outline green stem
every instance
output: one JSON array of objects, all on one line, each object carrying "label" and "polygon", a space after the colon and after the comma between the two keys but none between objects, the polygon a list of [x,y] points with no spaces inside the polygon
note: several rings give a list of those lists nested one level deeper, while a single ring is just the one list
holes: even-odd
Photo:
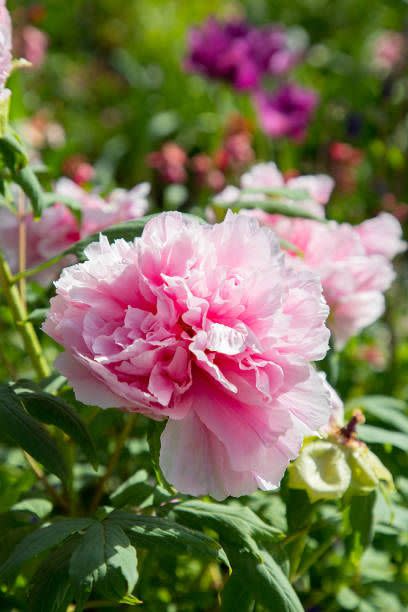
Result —
[{"label": "green stem", "polygon": [[118,462],[124,445],[131,431],[135,421],[135,414],[128,415],[124,426],[117,440],[115,449],[108,463],[105,473],[100,479],[93,498],[90,505],[90,512],[94,513],[98,507],[104,493],[106,483],[112,474]]},{"label": "green stem", "polygon": [[59,262],[62,258],[62,255],[58,255],[32,268],[28,269],[16,274],[11,276],[11,283],[13,284],[18,282],[19,280],[33,276],[48,268],[54,264]]},{"label": "green stem", "polygon": [[30,358],[34,368],[39,378],[43,378],[50,375],[50,369],[46,360],[43,354],[42,349],[33,326],[31,322],[27,321],[27,314],[19,293],[17,288],[13,284],[14,280],[9,265],[0,251],[0,286],[4,292],[4,294],[10,308],[16,326],[22,337],[25,348]]}]

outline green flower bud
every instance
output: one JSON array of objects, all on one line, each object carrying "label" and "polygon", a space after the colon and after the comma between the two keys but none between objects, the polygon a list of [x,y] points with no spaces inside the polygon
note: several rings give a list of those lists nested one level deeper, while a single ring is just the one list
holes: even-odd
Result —
[{"label": "green flower bud", "polygon": [[326,440],[315,440],[305,445],[296,461],[289,466],[289,486],[296,489],[304,489],[312,503],[321,499],[338,499],[342,497],[350,485],[351,479],[351,472],[343,447]]}]

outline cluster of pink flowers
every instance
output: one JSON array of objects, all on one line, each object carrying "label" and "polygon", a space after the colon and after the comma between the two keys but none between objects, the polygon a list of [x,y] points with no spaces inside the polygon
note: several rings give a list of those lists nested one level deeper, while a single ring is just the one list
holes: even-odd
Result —
[{"label": "cluster of pink flowers", "polygon": [[[98,193],[86,191],[67,178],[62,178],[56,183],[55,192],[59,195],[71,198],[81,205],[81,222],[64,203],[58,203],[46,209],[39,221],[34,220],[32,213],[28,211],[24,218],[24,222],[26,229],[26,259],[27,267],[34,267],[62,252],[78,240],[120,222],[140,217],[145,214],[148,208],[147,196],[149,192],[149,184],[141,184],[128,191],[116,189],[105,200]],[[3,206],[0,210],[0,248],[5,252],[13,272],[18,271],[18,229],[20,221],[15,213]],[[36,280],[44,284],[49,283],[56,275],[60,268],[52,267],[37,275]]]},{"label": "cluster of pink flowers", "polygon": [[105,408],[114,407],[144,414],[154,419],[169,418],[161,438],[160,464],[165,476],[179,491],[197,495],[209,494],[218,499],[251,493],[258,488],[271,489],[278,485],[289,462],[298,455],[304,438],[328,423],[331,407],[328,388],[310,363],[324,357],[328,348],[329,331],[324,324],[328,313],[318,276],[304,267],[296,267],[281,253],[275,233],[248,216],[228,214],[222,223],[210,226],[177,213],[162,213],[148,222],[141,237],[129,243],[119,239],[112,244],[103,236],[85,251],[89,261],[66,268],[56,283],[56,294],[43,330],[65,348],[55,365],[70,381],[79,400]]},{"label": "cluster of pink flowers", "polygon": [[12,59],[11,52],[12,43],[11,34],[11,23],[10,16],[6,7],[5,0],[0,0],[0,101],[5,99],[10,95],[10,91],[4,87],[11,70],[11,63]]},{"label": "cluster of pink flowers", "polygon": [[263,83],[264,77],[277,79],[285,75],[300,62],[303,56],[303,49],[294,49],[288,32],[276,24],[258,28],[242,20],[232,19],[224,22],[210,17],[201,27],[192,29],[190,35],[189,48],[186,64],[187,69],[197,72],[211,79],[219,79],[229,82],[239,91],[243,90],[251,92],[258,112],[261,126],[266,133],[273,137],[287,137],[297,140],[303,139],[309,122],[318,102],[318,95],[313,91],[305,89],[291,82],[280,85],[272,94],[266,91]]},{"label": "cluster of pink flowers", "polygon": [[[341,348],[349,338],[378,319],[384,311],[384,293],[390,286],[395,275],[390,260],[405,249],[406,245],[401,239],[402,232],[400,224],[392,215],[385,213],[356,226],[345,223],[340,224],[333,221],[322,222],[298,218],[289,218],[256,210],[243,213],[255,216],[266,225],[274,229],[278,236],[297,247],[292,259],[294,266],[306,266],[318,273],[321,280],[325,297],[330,308],[329,326],[333,333],[337,347]],[[306,189],[311,197],[295,204],[324,219],[324,205],[328,202],[334,182],[326,175],[296,177],[286,182],[274,163],[257,165],[241,178],[241,188],[277,189],[283,186]],[[233,204],[233,200],[250,197],[236,188],[230,188],[218,197]]]}]

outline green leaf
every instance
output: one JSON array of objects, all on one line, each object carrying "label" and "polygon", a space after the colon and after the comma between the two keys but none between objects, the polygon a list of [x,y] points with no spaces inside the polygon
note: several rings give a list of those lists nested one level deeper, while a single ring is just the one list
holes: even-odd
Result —
[{"label": "green leaf", "polygon": [[57,203],[61,203],[71,210],[71,211],[80,223],[81,222],[82,216],[82,211],[83,207],[81,203],[76,200],[75,199],[65,195],[56,193],[48,193],[44,195],[44,201],[45,207],[51,206]]},{"label": "green leaf", "polygon": [[252,591],[248,582],[239,570],[234,569],[225,586],[222,591],[222,595],[221,612],[237,612],[237,602],[239,602],[239,608],[240,612],[252,612],[255,602],[255,595]]},{"label": "green leaf", "polygon": [[303,612],[303,608],[293,588],[285,574],[270,554],[262,549],[258,549],[257,558],[255,558],[248,552],[241,553],[233,552],[227,549],[233,561],[233,568],[237,568],[237,572],[240,577],[242,582],[246,583],[256,601],[262,604],[268,610],[275,610],[281,612]]},{"label": "green leaf", "polygon": [[16,172],[26,166],[29,160],[27,154],[19,140],[12,132],[8,132],[6,135],[0,138],[0,155],[2,156],[4,163],[12,173]]},{"label": "green leaf", "polygon": [[72,600],[74,596],[74,590],[69,578],[69,560],[77,543],[75,537],[51,553],[43,563],[39,567],[31,581],[31,588],[29,593],[30,609],[31,612],[58,612],[65,611]]},{"label": "green leaf", "polygon": [[[84,261],[86,258],[84,252],[88,245],[94,242],[99,242],[100,234],[102,234],[108,238],[109,242],[119,239],[123,239],[126,241],[133,241],[136,237],[140,237],[147,222],[154,218],[158,214],[151,214],[137,219],[125,222],[109,227],[101,232],[95,233],[77,242],[60,254],[60,257],[70,254],[75,255],[80,261]],[[183,213],[183,216],[197,221],[203,224],[203,219],[197,216],[185,213]]]},{"label": "green leaf", "polygon": [[48,470],[56,475],[64,482],[68,479],[69,471],[64,458],[61,452],[53,439],[43,427],[30,415],[25,411],[18,396],[8,386],[0,385],[0,429],[16,444],[21,447]]},{"label": "green leaf", "polygon": [[147,222],[156,215],[149,215],[138,219],[118,224],[110,227],[100,232],[91,235],[77,242],[63,252],[61,255],[73,254],[81,261],[85,260],[86,258],[84,254],[85,249],[93,242],[99,242],[99,238],[101,233],[108,238],[109,242],[119,239],[123,239],[127,241],[132,241],[137,237],[141,235]]},{"label": "green leaf", "polygon": [[346,405],[346,410],[351,411],[357,408],[363,409],[364,413],[372,416],[376,419],[408,435],[408,417],[402,414],[406,407],[405,402],[384,396],[367,396],[350,401]]},{"label": "green leaf", "polygon": [[146,470],[139,470],[122,484],[111,494],[110,499],[112,503],[115,507],[119,507],[127,505],[141,506],[145,507],[148,505],[159,505],[164,502],[169,501],[172,497],[167,490],[157,484],[153,485],[148,482],[148,474]]},{"label": "green leaf", "polygon": [[302,218],[313,220],[322,223],[327,223],[327,220],[316,216],[299,206],[288,204],[271,199],[266,199],[264,200],[256,200],[252,201],[248,200],[239,200],[232,202],[224,203],[217,201],[213,204],[218,208],[229,208],[234,211],[238,211],[242,209],[252,209],[252,208],[264,210],[271,214],[278,214],[289,217]]},{"label": "green leaf", "polygon": [[358,428],[358,437],[363,441],[369,444],[387,444],[400,449],[406,452],[408,445],[408,435],[406,434],[389,430],[369,425],[360,425]]},{"label": "green leaf", "polygon": [[0,466],[0,512],[5,512],[14,504],[18,501],[22,493],[29,490],[36,480],[35,476],[31,470],[24,470],[18,467],[5,464]]},{"label": "green leaf", "polygon": [[84,423],[68,403],[57,397],[44,392],[22,392],[19,395],[27,411],[34,417],[44,423],[58,427],[74,440],[83,451],[87,458],[96,470],[98,464],[98,460],[95,445]]},{"label": "green leaf", "polygon": [[219,561],[229,566],[229,562],[222,547],[214,540],[199,532],[183,526],[167,518],[139,515],[121,511],[114,511],[109,516],[109,522],[119,524],[128,534],[134,544],[143,547],[162,547],[176,554],[189,554]]},{"label": "green leaf", "polygon": [[403,412],[406,410],[407,406],[406,402],[402,400],[387,396],[379,395],[371,395],[367,396],[363,396],[351,399],[347,402],[346,406],[349,411],[359,408],[369,411],[379,408],[385,411],[389,410]]},{"label": "green leaf", "polygon": [[293,200],[300,200],[300,201],[311,198],[309,192],[305,190],[287,188],[283,187],[281,188],[264,189],[260,188],[245,188],[241,190],[241,193],[246,194],[261,194],[268,195],[274,197],[284,197]]},{"label": "green leaf", "polygon": [[13,173],[12,178],[21,188],[30,201],[35,218],[41,217],[42,212],[45,207],[44,193],[40,184],[35,174],[29,166],[26,166],[19,170]]},{"label": "green leaf", "polygon": [[350,511],[350,524],[352,531],[353,549],[359,551],[362,555],[363,550],[371,544],[374,533],[374,508],[376,500],[376,491],[372,491],[369,495],[353,496],[351,500]]},{"label": "green leaf", "polygon": [[0,568],[0,578],[6,578],[13,575],[20,567],[24,563],[36,557],[42,553],[56,546],[65,540],[71,535],[79,532],[91,526],[95,522],[93,519],[81,518],[76,519],[66,519],[41,528],[30,534],[26,537],[17,545],[12,554]]},{"label": "green leaf", "polygon": [[33,515],[39,519],[43,519],[51,513],[53,506],[51,502],[47,499],[43,498],[29,498],[21,501],[15,504],[11,507],[11,511],[20,513],[24,514]]},{"label": "green leaf", "polygon": [[97,586],[99,591],[103,592],[105,596],[119,599],[132,592],[138,579],[136,550],[119,524],[106,521],[100,523],[94,523],[85,533],[71,558],[69,569],[69,573],[76,591],[90,593],[93,587]]},{"label": "green leaf", "polygon": [[196,500],[181,503],[173,509],[178,521],[199,529],[209,527],[219,534],[221,542],[239,547],[258,555],[258,543],[273,544],[284,535],[276,528],[268,525],[248,508],[237,505],[224,505],[216,503],[209,503]]}]

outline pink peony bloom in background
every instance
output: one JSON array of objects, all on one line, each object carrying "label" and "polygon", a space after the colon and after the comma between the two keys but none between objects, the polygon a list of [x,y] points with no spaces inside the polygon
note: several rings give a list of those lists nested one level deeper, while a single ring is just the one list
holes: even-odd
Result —
[{"label": "pink peony bloom in background", "polygon": [[299,142],[305,137],[307,128],[311,120],[314,111],[318,103],[318,96],[316,92],[301,87],[292,83],[288,83],[279,90],[271,94],[260,91],[254,97],[258,112],[260,124],[263,130],[269,135],[276,138],[283,137],[287,137]]},{"label": "pink peony bloom in background", "polygon": [[296,246],[303,254],[298,265],[305,265],[319,274],[322,283],[324,295],[330,308],[329,325],[333,333],[337,347],[341,348],[348,339],[378,319],[384,313],[384,299],[383,292],[389,288],[394,277],[394,272],[388,260],[381,254],[376,254],[367,249],[359,233],[359,228],[345,223],[339,224],[333,221],[326,224],[305,219],[291,219],[276,215],[270,215],[262,211],[257,211],[256,216],[267,225],[273,228],[279,236]]},{"label": "pink peony bloom in background", "polygon": [[48,45],[48,37],[45,33],[34,26],[30,25],[25,25],[20,32],[19,40],[20,54],[36,68],[40,67],[44,62]]},{"label": "pink peony bloom in background", "polygon": [[0,99],[4,99],[10,95],[10,91],[5,88],[5,83],[11,71],[12,62],[11,47],[12,49],[11,28],[11,22],[9,13],[6,6],[5,0],[0,0]]},{"label": "pink peony bloom in background", "polygon": [[[60,202],[44,210],[41,220],[35,221],[31,212],[25,214],[24,221],[26,226],[27,244],[26,262],[28,268],[34,267],[62,252],[80,239],[118,223],[143,216],[148,208],[147,196],[149,192],[149,185],[145,183],[139,185],[128,191],[116,188],[105,200],[99,194],[85,191],[68,178],[62,178],[56,183],[55,192],[60,195],[70,197],[81,205],[82,211],[81,224],[68,207]],[[18,231],[19,221],[17,216],[10,210],[3,207],[0,211],[0,247],[5,253],[11,268],[14,273],[18,271]],[[55,279],[65,261],[42,272],[34,278],[42,284],[47,284]]]},{"label": "pink peony bloom in background", "polygon": [[[334,187],[334,181],[330,176],[321,174],[315,175],[307,175],[299,176],[286,180],[273,161],[266,163],[260,163],[255,165],[242,175],[240,185],[242,190],[259,189],[271,190],[285,188],[304,191],[308,193],[308,197],[300,201],[296,199],[296,206],[304,208],[305,211],[319,217],[324,218],[325,214],[324,206],[328,203],[332,191]],[[244,194],[237,188],[233,186],[228,186],[221,193],[216,196],[215,201],[231,204],[238,199],[244,200],[246,198],[252,201],[257,198],[261,200],[265,199],[264,194]],[[279,201],[284,201],[284,197],[279,197]],[[291,203],[288,198],[287,203]]]},{"label": "pink peony bloom in background", "polygon": [[381,213],[376,217],[365,221],[355,228],[359,235],[367,254],[373,254],[382,255],[391,261],[397,254],[406,251],[406,244],[402,239],[402,229],[398,220],[392,215],[388,213]]},{"label": "pink peony bloom in background", "polygon": [[373,43],[372,55],[374,67],[383,71],[390,72],[400,65],[406,56],[408,48],[406,36],[403,33],[395,31],[385,31],[377,36]]},{"label": "pink peony bloom in background", "polygon": [[105,408],[114,407],[142,413],[155,419],[169,418],[161,439],[160,463],[165,476],[179,491],[195,495],[209,494],[218,499],[252,493],[257,488],[270,489],[278,485],[290,460],[298,456],[304,436],[316,431],[328,422],[331,410],[328,391],[310,363],[326,355],[329,333],[324,323],[328,313],[317,275],[306,269],[289,265],[273,232],[260,226],[257,220],[231,213],[218,225],[204,225],[179,213],[162,213],[147,223],[142,236],[129,243],[119,239],[112,244],[104,237],[87,248],[88,261],[65,269],[56,284],[56,294],[43,330],[65,348],[55,366],[69,379],[79,400]]}]

